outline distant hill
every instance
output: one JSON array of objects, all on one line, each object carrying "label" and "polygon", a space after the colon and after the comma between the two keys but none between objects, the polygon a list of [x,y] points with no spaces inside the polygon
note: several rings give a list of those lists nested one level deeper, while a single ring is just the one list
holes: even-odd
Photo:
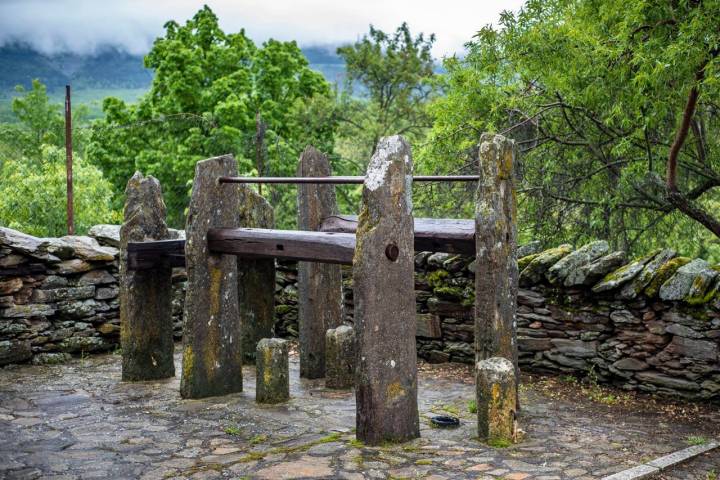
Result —
[{"label": "distant hill", "polygon": [[39,78],[51,91],[59,89],[70,83],[75,89],[124,88],[147,88],[152,80],[152,71],[144,68],[142,56],[132,55],[118,49],[110,48],[93,55],[63,54],[48,56],[21,45],[7,45],[0,48],[0,92],[7,94],[18,85],[29,87],[33,78]]},{"label": "distant hill", "polygon": [[[114,48],[109,48],[92,55],[65,54],[45,55],[22,45],[7,45],[0,48],[0,96],[9,96],[17,85],[29,87],[33,78],[39,78],[51,92],[62,88],[67,84],[71,84],[76,91],[87,89],[129,89],[150,88],[153,72],[143,67],[143,56],[130,54]],[[313,69],[319,71],[331,82],[342,82],[344,71],[344,62],[335,52],[335,47],[309,47],[303,49]]]}]

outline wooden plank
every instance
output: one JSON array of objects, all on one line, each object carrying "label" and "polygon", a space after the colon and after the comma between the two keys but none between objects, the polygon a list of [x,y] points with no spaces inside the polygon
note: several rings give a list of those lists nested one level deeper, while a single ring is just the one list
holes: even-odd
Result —
[{"label": "wooden plank", "polygon": [[[475,254],[475,224],[473,220],[465,219],[446,219],[416,218],[414,222],[415,236],[414,247],[416,251],[425,251],[467,254]],[[145,269],[152,268],[156,265],[167,265],[173,267],[184,267],[184,240],[165,240],[149,242],[132,242],[128,244],[128,269]],[[325,233],[355,234],[357,227],[357,215],[333,215],[323,220],[320,230]],[[294,239],[313,243],[317,237],[312,237],[313,232],[271,230],[275,232],[285,232]],[[304,257],[299,260],[315,261],[329,263],[352,264],[352,254],[345,252],[341,258],[331,261],[310,257]],[[270,255],[281,251],[267,247],[254,257],[266,258],[271,257],[293,259],[300,258],[280,255]],[[325,249],[321,243],[316,249],[303,249],[308,254]],[[245,252],[243,256],[253,256],[252,252]]]},{"label": "wooden plank", "polygon": [[[449,219],[415,218],[414,223],[415,236],[414,247],[416,251],[422,251],[443,252],[465,254],[475,254],[475,222],[470,219]],[[359,218],[354,215],[335,215],[325,218],[319,230],[327,232],[356,233]]]},{"label": "wooden plank", "polygon": [[342,264],[352,264],[355,247],[355,235],[342,233],[302,231],[243,228],[235,229],[212,229],[208,231],[208,248],[215,253],[232,254],[252,258],[276,258]]},{"label": "wooden plank", "polygon": [[128,242],[127,253],[128,251],[128,264],[127,268],[130,270],[138,270],[151,269],[158,265],[173,267],[185,267],[185,239],[176,239],[174,240],[165,240],[141,242]]}]

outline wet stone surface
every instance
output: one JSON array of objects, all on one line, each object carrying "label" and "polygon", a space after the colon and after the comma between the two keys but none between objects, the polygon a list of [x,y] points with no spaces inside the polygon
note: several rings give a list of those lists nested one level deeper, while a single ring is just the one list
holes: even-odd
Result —
[{"label": "wet stone surface", "polygon": [[[520,444],[507,448],[492,448],[475,440],[475,417],[468,412],[467,403],[474,397],[471,373],[466,366],[420,366],[419,383],[422,438],[397,446],[365,447],[354,441],[354,394],[324,389],[322,380],[299,380],[297,356],[291,356],[291,401],[280,405],[260,406],[254,402],[255,371],[251,365],[244,368],[245,392],[201,400],[180,400],[178,378],[155,382],[121,383],[120,355],[99,355],[58,365],[7,367],[0,374],[0,478],[17,479],[131,478],[170,479],[256,478],[261,479],[306,478],[369,479],[406,478],[446,479],[591,479],[614,473],[686,446],[689,435],[717,437],[720,414],[707,408],[691,420],[683,421],[641,408],[610,406],[588,400],[570,401],[551,395],[530,380],[521,389],[520,426],[527,432]],[[720,469],[720,455],[715,451],[662,476],[666,479],[707,479],[709,471]],[[461,427],[450,430],[430,428],[428,416],[447,412],[461,415]],[[176,371],[180,372],[180,351],[176,355]]]}]

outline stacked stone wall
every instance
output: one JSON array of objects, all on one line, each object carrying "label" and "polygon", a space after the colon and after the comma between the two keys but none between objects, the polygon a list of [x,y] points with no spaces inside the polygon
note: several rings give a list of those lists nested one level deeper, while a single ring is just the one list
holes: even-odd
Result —
[{"label": "stacked stone wall", "polygon": [[[701,260],[681,257],[671,250],[658,251],[629,262],[622,252],[610,252],[605,242],[594,242],[574,251],[568,244],[540,252],[537,243],[519,248],[520,286],[518,301],[518,334],[521,366],[523,370],[595,376],[598,380],[630,389],[695,399],[720,399],[720,267]],[[89,237],[37,238],[0,227],[0,365],[32,361],[36,363],[62,361],[68,354],[111,350],[118,347],[119,333],[117,226],[99,226],[92,229]],[[473,338],[474,264],[471,258],[441,253],[420,252],[415,255],[415,283],[418,356],[432,362],[452,361],[470,363],[474,360]],[[297,337],[297,264],[278,261],[275,289],[275,335],[286,337]],[[182,269],[174,270],[173,313],[176,339],[181,337],[185,274]],[[343,269],[345,321],[352,323],[352,280],[349,267]]]}]

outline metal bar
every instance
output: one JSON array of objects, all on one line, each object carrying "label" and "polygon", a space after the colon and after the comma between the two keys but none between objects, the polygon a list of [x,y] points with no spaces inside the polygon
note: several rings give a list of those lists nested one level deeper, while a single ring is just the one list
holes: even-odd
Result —
[{"label": "metal bar", "polygon": [[72,141],[72,127],[71,104],[71,89],[70,85],[66,85],[65,112],[65,128],[66,166],[66,187],[67,227],[68,235],[74,235],[73,180],[73,164]]},{"label": "metal bar", "polygon": [[[363,184],[365,176],[333,176],[331,177],[219,177],[219,183],[265,184]],[[479,181],[479,175],[454,175],[452,176],[417,176],[413,177],[413,181],[418,182],[464,182]]]}]

